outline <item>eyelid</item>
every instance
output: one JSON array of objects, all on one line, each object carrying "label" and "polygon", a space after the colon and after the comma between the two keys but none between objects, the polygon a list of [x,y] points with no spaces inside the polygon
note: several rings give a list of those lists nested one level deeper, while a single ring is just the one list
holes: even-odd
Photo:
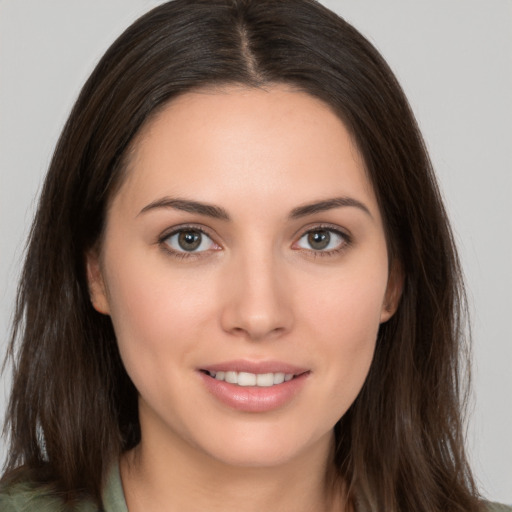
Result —
[{"label": "eyelid", "polygon": [[295,241],[292,246],[292,249],[306,234],[317,231],[327,231],[332,232],[344,239],[342,245],[336,249],[324,250],[307,249],[300,247],[295,248],[295,250],[307,252],[312,254],[315,256],[327,256],[339,254],[341,252],[351,245],[353,241],[352,235],[345,229],[340,227],[340,226],[327,223],[320,223],[306,226],[302,228],[298,232],[294,237]]},{"label": "eyelid", "polygon": [[312,223],[305,226],[297,230],[293,238],[298,239],[310,232],[315,231],[322,230],[331,231],[336,233],[342,236],[348,240],[352,240],[352,235],[349,230],[338,225],[329,223],[319,222],[321,223]]},{"label": "eyelid", "polygon": [[175,225],[164,230],[158,237],[158,241],[163,241],[175,234],[182,231],[191,230],[195,230],[200,232],[212,238],[216,235],[211,235],[211,230],[199,224],[191,223],[185,223],[183,224]]},{"label": "eyelid", "polygon": [[[163,250],[175,257],[180,259],[191,258],[198,258],[204,256],[208,253],[219,250],[223,248],[221,244],[216,240],[219,238],[216,234],[212,234],[212,230],[200,224],[187,223],[174,226],[165,230],[158,238],[157,243],[161,246]],[[301,228],[294,236],[294,241],[291,247],[295,250],[309,253],[314,256],[329,256],[338,254],[346,249],[352,244],[352,236],[347,229],[339,226],[327,223],[317,223],[308,225]],[[180,232],[189,230],[197,231],[208,237],[217,248],[196,252],[178,251],[169,246],[166,242],[170,237]],[[341,246],[335,249],[325,250],[306,249],[301,247],[294,247],[300,239],[308,233],[321,230],[330,231],[341,237],[344,240]]]},{"label": "eyelid", "polygon": [[[219,237],[212,235],[211,230],[201,225],[187,223],[189,224],[180,224],[167,229],[159,236],[157,241],[158,245],[162,247],[163,250],[175,257],[180,259],[189,258],[200,257],[213,250],[216,251],[223,247],[215,240]],[[174,249],[168,244],[166,242],[169,238],[179,233],[187,230],[192,231],[196,231],[209,238],[216,247],[215,249],[200,251],[179,251]]]}]

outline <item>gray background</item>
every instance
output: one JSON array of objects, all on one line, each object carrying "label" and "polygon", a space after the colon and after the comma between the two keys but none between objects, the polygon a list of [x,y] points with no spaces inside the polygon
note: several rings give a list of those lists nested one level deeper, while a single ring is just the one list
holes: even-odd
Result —
[{"label": "gray background", "polygon": [[[471,299],[474,339],[474,408],[468,436],[468,446],[477,477],[486,496],[512,504],[512,172],[512,0],[324,0],[324,4],[336,11],[352,23],[377,46],[398,76],[417,116],[439,176],[460,249]],[[3,354],[24,243],[39,189],[57,138],[78,91],[97,60],[117,35],[136,17],[161,1],[146,0],[0,0],[0,348]],[[0,384],[0,407],[3,411],[10,378],[5,374]],[[0,455],[3,460],[4,445],[0,443]]]}]

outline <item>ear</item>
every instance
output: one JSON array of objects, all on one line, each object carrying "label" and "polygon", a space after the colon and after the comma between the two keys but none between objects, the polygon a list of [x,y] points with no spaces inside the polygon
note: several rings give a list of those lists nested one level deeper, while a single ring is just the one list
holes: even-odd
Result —
[{"label": "ear", "polygon": [[106,315],[110,314],[110,311],[107,297],[105,285],[100,263],[99,252],[97,249],[91,249],[86,255],[86,268],[88,285],[91,302],[95,310]]},{"label": "ear", "polygon": [[394,315],[398,308],[403,289],[404,279],[403,271],[401,266],[396,260],[390,265],[390,269],[387,286],[381,313],[380,322],[385,323]]}]

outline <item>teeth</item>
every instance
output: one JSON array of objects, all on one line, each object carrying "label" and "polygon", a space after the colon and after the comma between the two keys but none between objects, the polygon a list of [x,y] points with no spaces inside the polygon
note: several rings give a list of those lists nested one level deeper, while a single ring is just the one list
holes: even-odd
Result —
[{"label": "teeth", "polygon": [[283,373],[275,373],[273,376],[273,384],[281,384],[285,379],[285,374]]},{"label": "teeth", "polygon": [[245,372],[239,372],[238,375],[238,379],[237,384],[240,386],[255,386],[257,381],[257,377],[256,374],[249,373]]},{"label": "teeth", "polygon": [[238,376],[237,372],[231,371],[229,371],[225,373],[225,381],[229,383],[236,384],[238,383]]},{"label": "teeth", "polygon": [[218,371],[216,372],[209,372],[209,375],[217,380],[223,381],[245,387],[247,386],[268,387],[292,380],[295,374],[287,374],[279,372],[275,373],[256,374],[247,372],[223,371]]},{"label": "teeth", "polygon": [[274,382],[274,376],[271,372],[266,374],[258,374],[256,377],[256,382],[257,386],[264,387],[268,387],[273,386]]}]

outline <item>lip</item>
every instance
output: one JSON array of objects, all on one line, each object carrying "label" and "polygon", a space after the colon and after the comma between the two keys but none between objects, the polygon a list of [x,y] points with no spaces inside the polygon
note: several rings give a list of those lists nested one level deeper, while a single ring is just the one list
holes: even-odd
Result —
[{"label": "lip", "polygon": [[[209,393],[222,404],[236,410],[244,412],[260,413],[269,412],[284,407],[292,401],[306,384],[311,373],[308,369],[277,361],[254,361],[236,360],[202,367],[198,369],[198,373]],[[217,372],[219,371],[230,371],[254,373],[258,374],[265,373],[283,373],[294,374],[294,379],[269,387],[249,386],[245,387],[218,380],[210,376],[207,372]]]},{"label": "lip", "polygon": [[211,372],[226,371],[230,371],[254,373],[280,373],[299,375],[308,371],[308,368],[301,367],[278,361],[268,360],[270,361],[231,360],[231,361],[208,365],[198,369]]}]

